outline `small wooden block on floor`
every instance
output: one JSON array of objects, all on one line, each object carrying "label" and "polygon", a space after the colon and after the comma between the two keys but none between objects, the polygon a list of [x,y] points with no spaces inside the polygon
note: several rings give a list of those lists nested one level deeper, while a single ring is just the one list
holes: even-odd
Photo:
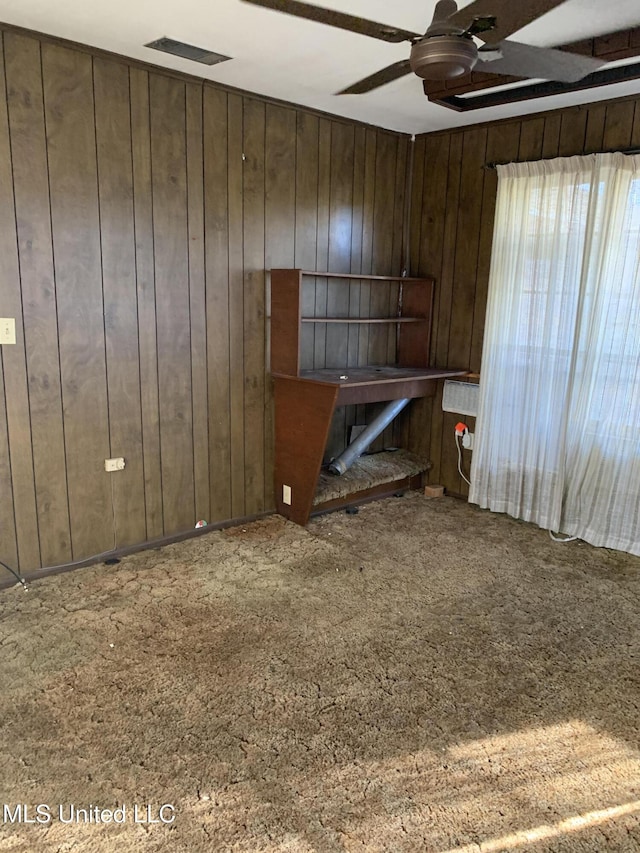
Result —
[{"label": "small wooden block on floor", "polygon": [[425,497],[432,498],[440,498],[444,496],[444,486],[438,485],[427,485],[424,489],[424,493]]}]

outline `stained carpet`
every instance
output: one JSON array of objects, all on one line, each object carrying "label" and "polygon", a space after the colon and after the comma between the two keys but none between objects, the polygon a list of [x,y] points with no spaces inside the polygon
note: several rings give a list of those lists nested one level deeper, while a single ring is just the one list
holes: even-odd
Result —
[{"label": "stained carpet", "polygon": [[[430,501],[415,493],[364,506],[355,517],[340,512],[314,520],[306,531],[277,517],[124,559],[119,565],[91,567],[0,593],[1,800],[11,808],[0,824],[0,850],[19,852],[237,851],[244,853],[388,851],[392,853],[494,853],[498,851],[640,851],[640,559],[574,542],[558,546],[537,528],[448,499]],[[72,809],[125,818],[121,822],[67,822]],[[39,804],[50,820],[26,824]]]}]

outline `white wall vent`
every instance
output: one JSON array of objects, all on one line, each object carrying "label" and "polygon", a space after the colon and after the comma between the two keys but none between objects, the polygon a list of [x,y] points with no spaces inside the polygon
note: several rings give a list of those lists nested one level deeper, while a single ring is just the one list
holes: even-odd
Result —
[{"label": "white wall vent", "polygon": [[479,385],[474,383],[469,383],[449,380],[445,380],[444,387],[442,405],[443,411],[464,415],[473,416],[477,416],[478,409],[479,389]]}]

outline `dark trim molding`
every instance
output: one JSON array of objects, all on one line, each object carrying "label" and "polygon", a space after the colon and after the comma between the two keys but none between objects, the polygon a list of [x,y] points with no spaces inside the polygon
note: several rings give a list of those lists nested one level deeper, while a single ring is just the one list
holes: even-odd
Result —
[{"label": "dark trim molding", "polygon": [[[442,98],[429,97],[430,102],[461,112],[467,112],[472,110],[508,104],[550,96],[584,90],[631,80],[640,79],[640,63],[634,63],[596,72],[573,84],[550,81],[542,83],[524,85],[498,91],[482,91],[478,94],[462,97],[455,95]],[[425,84],[425,94],[429,95]]]},{"label": "dark trim molding", "polygon": [[[636,147],[632,148],[621,148],[611,149],[595,152],[591,152],[596,154],[619,153],[626,155],[633,155],[640,154],[640,148]],[[523,162],[521,161],[513,161],[500,162],[489,162],[485,164],[484,169],[494,169],[498,166],[503,165],[508,165],[515,162]],[[545,157],[537,158],[536,162],[548,160],[559,159],[557,156],[555,157]],[[575,155],[578,156],[591,156],[589,155]]]},{"label": "dark trim molding", "polygon": [[[142,551],[155,549],[168,545],[198,537],[223,529],[241,526],[274,515],[276,511],[269,511],[241,518],[210,524],[205,527],[186,531],[180,533],[158,538],[134,545],[117,549],[74,562],[51,567],[45,567],[21,576],[28,584],[48,577],[103,563],[108,560],[117,559]],[[20,584],[8,574],[7,580],[3,578],[0,582],[0,590],[7,589]]]}]

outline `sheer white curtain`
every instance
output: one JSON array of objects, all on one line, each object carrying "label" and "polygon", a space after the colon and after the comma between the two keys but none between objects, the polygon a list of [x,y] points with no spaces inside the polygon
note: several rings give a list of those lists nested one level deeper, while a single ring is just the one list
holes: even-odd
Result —
[{"label": "sheer white curtain", "polygon": [[640,555],[640,155],[599,154],[498,167],[498,193],[481,376],[480,399],[469,501],[590,542]]}]

